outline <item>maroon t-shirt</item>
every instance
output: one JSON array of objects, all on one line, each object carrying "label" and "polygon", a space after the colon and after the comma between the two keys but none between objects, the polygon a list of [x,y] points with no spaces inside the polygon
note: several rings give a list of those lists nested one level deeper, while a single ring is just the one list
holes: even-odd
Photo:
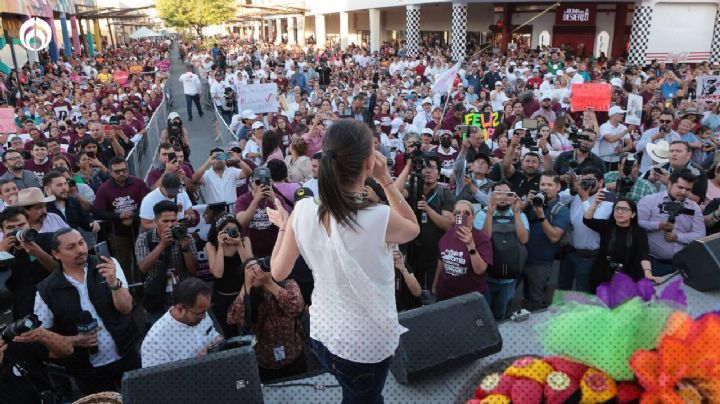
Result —
[{"label": "maroon t-shirt", "polygon": [[[440,301],[476,291],[484,294],[487,289],[486,277],[484,273],[480,275],[476,274],[472,268],[471,257],[465,244],[456,236],[455,226],[445,233],[439,242],[439,258],[443,264],[436,286],[436,296]],[[492,243],[485,233],[473,227],[472,232],[475,243],[475,248],[480,256],[488,265],[492,265]]]},{"label": "maroon t-shirt", "polygon": [[451,116],[448,116],[443,120],[441,124],[441,128],[444,130],[448,130],[454,132],[456,131],[458,126],[462,125],[462,123],[459,118],[457,118],[453,115],[449,115]]},{"label": "maroon t-shirt", "polygon": [[[278,228],[270,222],[266,209],[269,205],[268,199],[263,199],[259,203],[254,216],[247,229],[244,229],[244,233],[251,238],[253,254],[256,257],[263,257],[271,255],[278,235]],[[239,197],[235,203],[235,214],[247,210],[251,203],[253,198],[252,192],[247,192]],[[279,194],[277,198],[288,212],[292,211]]]},{"label": "maroon t-shirt", "polygon": [[50,171],[51,166],[51,162],[49,158],[47,158],[44,164],[36,164],[33,158],[25,161],[25,169],[32,172],[37,177],[39,182],[42,184],[43,177]]},{"label": "maroon t-shirt", "polygon": [[[164,169],[160,169],[153,166],[148,173],[147,178],[147,187],[153,188],[154,184],[160,179],[164,172]],[[193,174],[192,170],[185,164],[182,164],[181,167],[185,173],[188,178],[192,178]]]},{"label": "maroon t-shirt", "polygon": [[119,187],[113,179],[104,182],[96,191],[96,197],[93,206],[96,211],[100,211],[105,214],[96,214],[96,218],[106,220],[113,220],[115,227],[115,232],[124,235],[129,234],[131,228],[122,226],[118,216],[125,212],[132,212],[137,215],[143,198],[150,192],[145,183],[139,177],[129,176],[124,187]]}]

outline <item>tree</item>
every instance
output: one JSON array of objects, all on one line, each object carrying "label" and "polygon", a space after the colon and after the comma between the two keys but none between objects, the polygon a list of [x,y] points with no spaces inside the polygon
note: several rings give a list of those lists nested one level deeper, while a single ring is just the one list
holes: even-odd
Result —
[{"label": "tree", "polygon": [[157,0],[156,4],[156,8],[160,16],[169,26],[181,28],[192,28],[197,32],[198,36],[202,37],[202,29],[208,26],[223,23],[231,18],[235,17],[237,9],[236,0]]}]

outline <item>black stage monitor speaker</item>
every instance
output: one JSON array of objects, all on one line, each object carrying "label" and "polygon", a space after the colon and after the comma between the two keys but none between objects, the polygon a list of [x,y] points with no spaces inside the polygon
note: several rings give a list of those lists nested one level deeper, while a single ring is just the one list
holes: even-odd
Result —
[{"label": "black stage monitor speaker", "polygon": [[673,264],[680,272],[684,279],[684,283],[693,288],[701,292],[720,289],[720,234],[716,234],[697,240],[693,241],[682,250],[676,254],[673,260]]},{"label": "black stage monitor speaker", "polygon": [[475,292],[400,313],[398,322],[410,330],[400,336],[400,341],[391,365],[390,370],[398,382],[405,384],[431,372],[435,368],[453,363],[467,362],[499,352],[502,348],[502,339],[491,312],[483,296],[479,293]]},{"label": "black stage monitor speaker", "polygon": [[121,393],[125,404],[132,404],[223,403],[231,404],[244,403],[263,403],[262,392],[254,350],[249,346],[209,354],[205,356],[127,372],[123,376]]}]

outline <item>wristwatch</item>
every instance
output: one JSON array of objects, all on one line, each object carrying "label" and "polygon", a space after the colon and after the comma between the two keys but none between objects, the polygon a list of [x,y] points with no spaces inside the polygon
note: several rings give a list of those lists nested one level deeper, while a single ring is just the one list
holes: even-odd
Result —
[{"label": "wristwatch", "polygon": [[470,250],[468,251],[470,255],[474,255],[478,252],[477,251],[475,248],[470,248],[472,249],[468,249]]},{"label": "wristwatch", "polygon": [[542,155],[547,155],[549,154],[549,150],[547,148],[542,150]]},{"label": "wristwatch", "polygon": [[537,218],[538,222],[542,223],[543,222],[547,219],[544,217],[540,217],[542,218]]},{"label": "wristwatch", "polygon": [[112,285],[110,288],[112,291],[119,290],[122,286],[123,285],[122,280],[118,278],[117,281],[116,286],[112,287]]}]

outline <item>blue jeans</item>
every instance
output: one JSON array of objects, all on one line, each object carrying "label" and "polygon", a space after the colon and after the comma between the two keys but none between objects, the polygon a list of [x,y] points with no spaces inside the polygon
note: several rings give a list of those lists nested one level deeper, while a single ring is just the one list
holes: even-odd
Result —
[{"label": "blue jeans", "polygon": [[495,320],[502,320],[506,318],[508,303],[512,300],[515,295],[516,287],[516,281],[514,280],[508,283],[498,283],[488,280],[487,282],[488,286],[488,290],[484,295],[492,311]]},{"label": "blue jeans", "polygon": [[341,358],[333,354],[319,341],[309,338],[309,345],[321,365],[336,378],[342,389],[342,404],[380,404],[384,403],[382,392],[388,374],[392,355],[379,363],[369,364],[354,362]]},{"label": "blue jeans", "polygon": [[189,95],[185,94],[186,104],[187,111],[189,119],[192,119],[192,103],[194,102],[198,111],[199,115],[199,116],[203,117],[203,113],[202,108],[200,102],[200,96],[199,94],[193,95]]},{"label": "blue jeans", "polygon": [[559,273],[558,288],[561,290],[573,290],[573,280],[575,284],[575,290],[582,292],[591,293],[590,279],[590,275],[594,257],[583,257],[577,251],[573,251],[561,261]]}]

